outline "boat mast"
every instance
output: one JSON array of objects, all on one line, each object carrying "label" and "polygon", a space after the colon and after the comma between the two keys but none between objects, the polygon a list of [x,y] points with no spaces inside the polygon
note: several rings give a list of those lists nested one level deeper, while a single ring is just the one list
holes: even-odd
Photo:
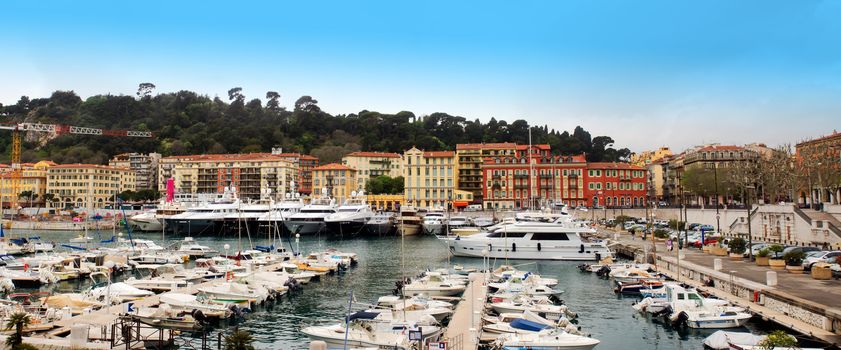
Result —
[{"label": "boat mast", "polygon": [[533,181],[534,173],[534,167],[532,159],[532,136],[531,127],[529,127],[529,145],[528,150],[529,172],[529,209],[534,210],[533,206],[535,201],[534,192],[534,185]]}]

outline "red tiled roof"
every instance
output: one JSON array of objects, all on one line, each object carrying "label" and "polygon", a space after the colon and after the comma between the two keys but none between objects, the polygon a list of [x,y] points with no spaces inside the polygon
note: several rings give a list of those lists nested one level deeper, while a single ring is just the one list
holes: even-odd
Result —
[{"label": "red tiled roof", "polygon": [[[531,146],[542,150],[551,150],[551,146],[548,144],[535,144]],[[529,145],[516,145],[516,149],[519,150],[527,150],[529,147]]]},{"label": "red tiled roof", "polygon": [[455,152],[451,151],[428,151],[430,152],[425,152],[423,153],[423,157],[427,158],[448,157],[453,157]]},{"label": "red tiled roof", "polygon": [[708,146],[700,148],[698,151],[719,151],[740,150],[744,150],[744,147],[732,145],[714,145],[712,146]]},{"label": "red tiled roof", "polygon": [[122,171],[130,171],[130,168],[122,167],[117,167],[95,164],[88,164],[76,163],[74,164],[63,164],[52,166],[51,165],[50,169],[78,169],[82,168],[91,169],[117,170]]},{"label": "red tiled roof", "polygon": [[318,158],[314,156],[310,155],[300,155],[301,160],[302,159],[309,160],[318,160]]},{"label": "red tiled roof", "polygon": [[806,145],[838,137],[841,137],[841,133],[838,132],[834,130],[832,134],[827,135],[816,138],[817,139],[808,140],[801,142],[796,145],[798,147],[802,145]]},{"label": "red tiled roof", "polygon": [[384,152],[373,152],[359,151],[357,152],[353,152],[346,155],[346,156],[367,157],[377,157],[394,158],[398,158],[401,156],[400,155],[396,153]]},{"label": "red tiled roof", "polygon": [[329,164],[328,164],[313,168],[313,171],[326,170],[350,170],[355,171],[357,170],[344,165],[336,163],[331,163]]},{"label": "red tiled roof", "polygon": [[513,149],[518,146],[514,143],[507,142],[509,143],[483,143],[461,144],[457,144],[456,149],[459,150],[470,150],[493,149]]},{"label": "red tiled roof", "polygon": [[[514,157],[510,156],[500,157],[484,157],[483,163],[489,165],[516,165],[529,164],[527,163],[520,163],[520,159],[529,159],[528,155],[521,157]],[[581,164],[586,163],[585,155],[581,154],[582,155],[564,156],[550,156],[557,162],[554,164]],[[551,161],[543,162],[543,156],[533,155],[532,158],[535,159],[537,164],[552,164]],[[514,162],[505,163],[504,159],[515,160]],[[496,163],[496,158],[500,158],[500,163]]]},{"label": "red tiled roof", "polygon": [[587,169],[615,169],[638,170],[643,170],[643,167],[632,165],[628,163],[612,162],[592,162],[587,164]]}]

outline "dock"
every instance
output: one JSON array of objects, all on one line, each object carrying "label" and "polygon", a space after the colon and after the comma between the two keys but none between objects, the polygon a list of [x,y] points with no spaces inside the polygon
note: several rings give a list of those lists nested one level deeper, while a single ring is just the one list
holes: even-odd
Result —
[{"label": "dock", "polygon": [[444,336],[448,343],[448,349],[474,350],[478,348],[479,335],[481,332],[481,327],[482,317],[484,313],[485,302],[487,298],[487,286],[485,283],[485,275],[482,273],[471,273],[469,278],[470,280],[460,302],[457,305],[453,315],[445,332]]}]

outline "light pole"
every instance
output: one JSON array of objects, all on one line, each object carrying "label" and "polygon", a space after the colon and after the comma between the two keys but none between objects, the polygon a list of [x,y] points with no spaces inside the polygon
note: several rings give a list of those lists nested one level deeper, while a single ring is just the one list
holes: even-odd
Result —
[{"label": "light pole", "polygon": [[300,233],[296,233],[295,238],[296,245],[296,249],[297,253],[295,253],[299,255],[301,254],[300,249],[299,243],[300,239]]},{"label": "light pole", "polygon": [[751,217],[752,207],[750,203],[750,190],[755,187],[752,185],[747,185],[746,190],[747,194],[745,199],[746,203],[747,211],[747,215],[748,237],[748,242],[749,260],[752,261],[753,259],[752,238],[751,225]]},{"label": "light pole", "polygon": [[226,243],[223,247],[225,252],[225,257],[227,260],[228,256],[228,250],[230,249],[230,245]]}]

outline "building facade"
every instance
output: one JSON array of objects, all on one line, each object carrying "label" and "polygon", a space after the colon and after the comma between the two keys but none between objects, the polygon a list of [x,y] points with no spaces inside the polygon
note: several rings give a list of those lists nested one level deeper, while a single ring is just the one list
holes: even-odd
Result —
[{"label": "building facade", "polygon": [[312,194],[313,188],[313,177],[312,170],[319,165],[319,159],[313,156],[297,153],[283,153],[281,149],[273,149],[272,154],[283,157],[288,160],[297,163],[298,171],[295,187],[295,191],[304,195],[308,195]]},{"label": "building facade", "polygon": [[795,158],[800,168],[806,169],[806,179],[799,190],[799,202],[803,204],[819,203],[834,204],[839,204],[841,196],[841,133],[835,131],[831,134],[799,143],[795,146]]},{"label": "building facade", "polygon": [[343,202],[352,195],[352,193],[359,190],[357,179],[357,170],[341,164],[335,163],[325,164],[312,169],[313,179],[313,187],[312,198],[319,198],[323,196],[323,189],[339,203]]},{"label": "building facade", "polygon": [[642,207],[646,205],[648,175],[645,168],[625,163],[599,162],[587,163],[584,174],[586,205],[592,207],[618,208],[633,207]]},{"label": "building facade", "polygon": [[140,153],[125,153],[114,156],[109,162],[109,166],[115,167],[128,168],[135,172],[136,183],[135,186],[137,190],[144,190],[159,189],[158,178],[158,163],[161,158],[161,154],[157,153],[142,154]]},{"label": "building facade", "polygon": [[[425,152],[414,147],[404,152],[403,157],[403,167],[405,203],[419,207],[438,207],[448,209],[454,208],[454,193],[458,171],[455,151],[443,151]],[[468,203],[463,203],[465,207]]]},{"label": "building facade", "polygon": [[51,207],[66,208],[78,207],[85,208],[100,208],[113,203],[114,196],[124,191],[134,191],[136,182],[135,172],[128,168],[89,164],[63,164],[50,166],[47,170],[47,192],[55,198],[55,202],[49,203]]},{"label": "building facade", "polygon": [[455,154],[457,165],[457,175],[458,173],[456,188],[460,190],[472,192],[474,196],[474,203],[481,204],[483,200],[483,175],[482,166],[486,158],[491,157],[498,157],[515,156],[517,151],[517,145],[514,143],[476,143],[472,144],[457,144]]},{"label": "building facade", "polygon": [[584,171],[587,165],[584,155],[572,156],[553,156],[541,148],[535,147],[530,158],[527,149],[514,156],[500,156],[487,158],[483,164],[483,205],[485,209],[509,209],[538,208],[549,206],[553,204],[565,204],[573,207],[586,205],[587,201],[584,189]]},{"label": "building facade", "polygon": [[298,175],[297,163],[288,160],[281,156],[268,153],[252,153],[248,154],[215,154],[196,156],[189,158],[183,158],[172,168],[171,172],[175,182],[176,189],[181,193],[204,194],[223,193],[226,187],[236,189],[239,198],[256,200],[271,197],[279,198],[289,192],[291,182],[296,180]]},{"label": "building facade", "polygon": [[[40,161],[36,163],[25,163],[21,164],[21,178],[19,184],[18,193],[13,195],[17,198],[18,206],[37,206],[45,203],[45,195],[47,192],[47,172],[50,166],[56,165],[56,163],[49,161]],[[2,207],[9,207],[13,200],[12,194],[11,167],[3,165],[0,169],[0,201],[2,201]],[[20,197],[21,193],[27,193],[31,193],[31,197]]]},{"label": "building facade", "polygon": [[381,176],[395,177],[402,176],[402,160],[400,155],[396,153],[374,152],[353,152],[342,157],[342,164],[349,167],[357,170],[357,178],[358,188],[365,189],[369,179]]},{"label": "building facade", "polygon": [[643,167],[659,161],[665,158],[673,156],[673,154],[669,147],[664,146],[656,150],[650,151],[645,151],[638,153],[632,154],[630,160],[630,164]]}]

